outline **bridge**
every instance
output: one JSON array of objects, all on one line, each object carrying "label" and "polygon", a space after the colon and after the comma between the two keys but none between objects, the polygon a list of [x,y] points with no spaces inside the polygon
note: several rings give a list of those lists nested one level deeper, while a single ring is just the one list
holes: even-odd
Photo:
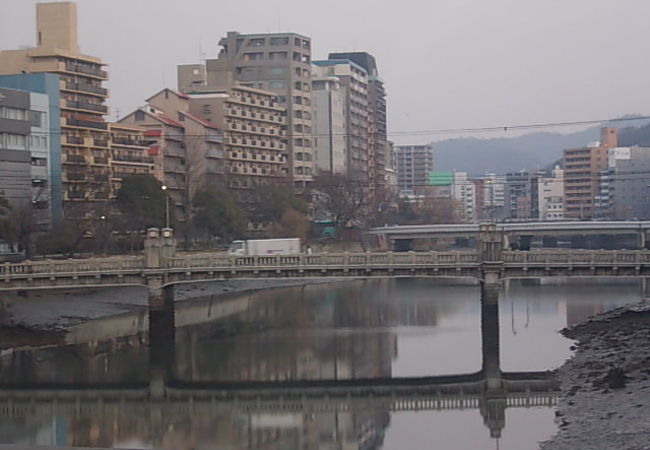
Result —
[{"label": "bridge", "polygon": [[[629,248],[646,249],[650,230],[650,221],[559,221],[557,222],[516,222],[495,224],[496,230],[504,236],[504,243],[507,248],[512,242],[524,249],[529,250],[533,238],[541,238],[544,247],[557,247],[559,237],[570,239],[572,248],[611,248],[616,238],[620,239],[620,244]],[[383,250],[408,247],[409,243],[416,239],[459,239],[473,240],[478,235],[481,224],[448,224],[373,227],[365,233],[366,239],[371,247]]]},{"label": "bridge", "polygon": [[162,232],[150,228],[143,256],[129,256],[76,260],[29,261],[21,263],[7,263],[0,265],[0,290],[11,290],[139,285],[146,285],[155,296],[163,295],[161,289],[180,283],[224,280],[228,279],[336,277],[472,277],[485,283],[494,285],[504,278],[563,276],[621,276],[650,277],[650,250],[547,250],[517,251],[503,250],[504,235],[495,224],[482,225],[478,235],[478,249],[463,251],[332,253],[259,256],[232,256],[218,252],[195,254],[176,255],[174,239],[169,228]]}]

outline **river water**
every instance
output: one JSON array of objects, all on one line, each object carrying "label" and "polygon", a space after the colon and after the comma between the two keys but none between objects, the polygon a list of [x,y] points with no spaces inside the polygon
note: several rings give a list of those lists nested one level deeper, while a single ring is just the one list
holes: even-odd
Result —
[{"label": "river water", "polygon": [[[640,299],[643,295],[638,282],[614,280],[564,281],[508,281],[500,292],[493,319],[487,320],[478,285],[426,279],[376,279],[312,285],[180,302],[175,305],[175,333],[150,347],[142,312],[94,322],[92,328],[114,330],[115,336],[100,342],[80,339],[74,344],[7,352],[0,358],[0,394],[4,391],[20,392],[21,409],[8,395],[0,403],[0,444],[61,445],[110,448],[318,449],[444,449],[493,448],[519,450],[536,449],[540,441],[550,438],[556,429],[553,406],[505,407],[495,417],[482,406],[463,404],[448,408],[392,412],[385,404],[368,401],[363,408],[288,410],[211,406],[179,408],[164,400],[149,400],[131,404],[78,399],[72,409],[52,400],[73,388],[92,393],[96,388],[111,389],[115,396],[151,383],[152,366],[163,360],[167,377],[183,385],[205,385],[211,383],[295,382],[302,380],[358,380],[440,376],[471,377],[485,372],[486,359],[500,372],[524,379],[530,373],[557,369],[571,353],[571,342],[556,332],[591,315]],[[124,333],[124,323],[140,327],[141,333]],[[159,325],[170,326],[169,320],[152,317]]]}]

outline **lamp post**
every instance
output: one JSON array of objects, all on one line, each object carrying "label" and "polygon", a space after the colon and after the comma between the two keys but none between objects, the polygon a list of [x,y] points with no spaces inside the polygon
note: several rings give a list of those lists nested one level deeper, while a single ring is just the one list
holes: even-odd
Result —
[{"label": "lamp post", "polygon": [[166,185],[162,185],[161,188],[164,191],[165,195],[165,227],[169,229],[169,196],[167,190],[168,189]]}]

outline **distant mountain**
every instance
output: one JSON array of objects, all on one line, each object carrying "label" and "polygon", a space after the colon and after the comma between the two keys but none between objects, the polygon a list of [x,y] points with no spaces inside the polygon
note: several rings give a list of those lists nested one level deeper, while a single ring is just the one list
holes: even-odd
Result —
[{"label": "distant mountain", "polygon": [[627,127],[618,130],[618,142],[620,146],[629,146],[638,145],[642,147],[650,147],[650,123],[640,127]]},{"label": "distant mountain", "polygon": [[[454,170],[467,172],[471,175],[480,175],[486,172],[494,172],[500,174],[525,169],[544,169],[561,158],[563,149],[584,146],[599,139],[600,126],[568,134],[541,132],[510,138],[481,139],[473,138],[461,138],[445,140],[433,143],[434,149],[434,165],[437,170]],[[619,127],[619,146],[636,145],[650,146],[650,125],[646,119],[637,121],[625,122],[626,128],[621,127],[622,123],[615,121],[605,125]]]},{"label": "distant mountain", "polygon": [[542,169],[562,157],[562,149],[583,146],[598,139],[599,135],[599,126],[582,131],[568,134],[541,132],[510,138],[483,139],[471,138],[460,138],[446,140],[434,143],[434,165],[437,170],[454,170],[467,172],[472,175],[480,175],[486,172],[493,172],[501,174],[524,169]]}]

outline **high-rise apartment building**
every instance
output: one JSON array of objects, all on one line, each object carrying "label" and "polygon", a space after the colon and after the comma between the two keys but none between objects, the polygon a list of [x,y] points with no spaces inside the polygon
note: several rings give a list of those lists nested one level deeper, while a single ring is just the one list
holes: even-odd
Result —
[{"label": "high-rise apartment building", "polygon": [[314,61],[314,65],[323,69],[325,74],[337,77],[344,92],[345,138],[345,146],[347,165],[347,175],[351,178],[357,180],[370,188],[369,179],[368,152],[368,73],[363,67],[348,59],[330,59],[328,60]]},{"label": "high-rise apartment building", "polygon": [[111,173],[111,182],[113,192],[118,193],[121,186],[121,181],[125,176],[134,175],[155,175],[155,168],[153,156],[149,155],[150,147],[155,141],[144,136],[145,128],[121,123],[108,123],[110,136],[109,142],[112,172]]},{"label": "high-rise apartment building", "polygon": [[597,212],[596,217],[600,219],[620,220],[627,219],[650,220],[650,148],[646,147],[633,146],[608,148],[608,167],[602,171],[600,179],[600,194],[596,199]]},{"label": "high-rise apartment building", "polygon": [[429,176],[432,172],[434,168],[434,151],[432,145],[409,145],[395,146],[394,150],[395,166],[397,174],[397,183],[400,194],[410,194],[429,185]]},{"label": "high-rise apartment building", "polygon": [[314,169],[312,135],[311,76],[311,43],[308,37],[293,33],[242,34],[236,32],[229,32],[219,42],[221,49],[217,59],[207,59],[201,68],[195,64],[178,67],[179,90],[190,93],[196,87],[219,87],[238,81],[241,85],[275,93],[278,105],[286,108],[285,137],[287,174],[296,186],[300,187],[313,180]]},{"label": "high-rise apartment building", "polygon": [[107,201],[114,195],[110,181],[110,150],[108,142],[108,127],[103,117],[109,112],[105,103],[108,93],[101,85],[108,77],[100,59],[80,53],[77,38],[77,25],[76,4],[70,2],[38,3],[36,7],[36,28],[37,46],[33,48],[0,51],[0,74],[39,73],[45,72],[59,74],[62,181],[63,199],[68,214],[78,216],[92,214],[93,206]]},{"label": "high-rise apartment building", "polygon": [[365,69],[368,75],[367,82],[368,94],[367,98],[368,108],[368,174],[369,182],[373,190],[382,190],[386,188],[386,172],[388,146],[387,139],[387,127],[386,94],[383,81],[380,77],[374,56],[366,52],[351,52],[349,53],[330,53],[327,59],[334,60],[346,59],[352,61]]},{"label": "high-rise apartment building", "polygon": [[58,89],[59,80],[57,75],[49,74],[20,74],[14,75],[0,76],[0,150],[0,161],[13,160],[14,164],[21,162],[15,171],[7,167],[0,167],[0,190],[11,199],[11,191],[20,185],[27,184],[29,193],[27,201],[20,202],[30,204],[36,224],[42,229],[46,229],[62,218],[62,206],[60,193],[61,168],[60,163]]},{"label": "high-rise apartment building", "polygon": [[345,175],[347,171],[346,144],[345,94],[338,77],[328,74],[328,68],[314,65],[312,69],[312,97],[314,142],[314,159],[317,170]]},{"label": "high-rise apartment building", "polygon": [[217,126],[190,112],[190,97],[170,89],[164,89],[147,99],[147,104],[120,119],[120,124],[135,125],[144,129],[144,137],[152,143],[148,152],[154,163],[154,174],[166,187],[173,206],[175,220],[180,222],[188,220],[190,213],[190,200],[198,189],[205,187],[225,187],[223,137]]},{"label": "high-rise apartment building", "polygon": [[276,102],[275,94],[271,92],[243,86],[235,82],[221,88],[209,88],[199,89],[188,93],[190,112],[213,124],[224,133],[224,156],[227,167],[226,173],[228,188],[241,203],[250,200],[248,194],[257,186],[280,183],[287,179],[287,170],[286,147],[282,132],[285,121],[285,109]]},{"label": "high-rise apartment building", "polygon": [[600,188],[599,183],[601,171],[607,168],[608,160],[608,149],[616,147],[617,143],[616,128],[603,127],[601,131],[601,137],[600,141],[581,148],[565,149],[563,156],[564,180],[564,192],[565,198],[564,217],[576,219],[593,218],[595,210],[595,199],[599,194]]},{"label": "high-rise apartment building", "polygon": [[562,220],[564,217],[564,171],[557,166],[553,169],[551,177],[541,175],[538,179],[538,219],[542,221],[549,221]]}]

